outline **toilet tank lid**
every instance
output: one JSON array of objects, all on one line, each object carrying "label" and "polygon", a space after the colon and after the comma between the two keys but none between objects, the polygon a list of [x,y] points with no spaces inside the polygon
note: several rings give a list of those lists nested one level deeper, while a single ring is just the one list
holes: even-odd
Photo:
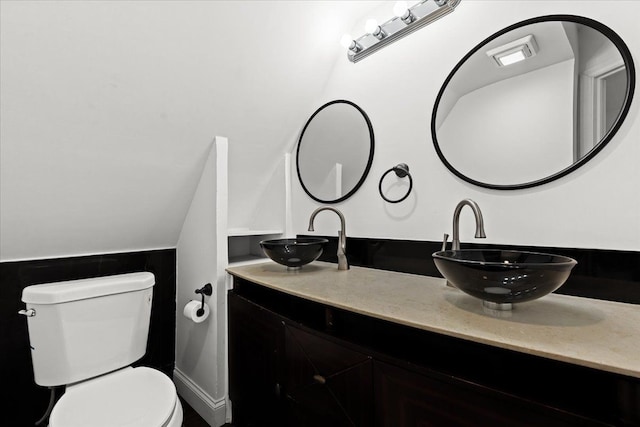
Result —
[{"label": "toilet tank lid", "polygon": [[23,289],[22,296],[22,301],[26,303],[39,304],[54,304],[85,299],[114,294],[136,291],[146,289],[155,285],[155,278],[153,274],[149,272],[137,272],[124,274],[83,279],[34,285],[29,286]]}]

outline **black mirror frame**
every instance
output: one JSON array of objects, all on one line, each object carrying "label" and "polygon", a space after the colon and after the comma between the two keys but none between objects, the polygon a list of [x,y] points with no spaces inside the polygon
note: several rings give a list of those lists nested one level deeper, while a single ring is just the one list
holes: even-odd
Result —
[{"label": "black mirror frame", "polygon": [[[299,181],[306,194],[315,201],[325,204],[333,204],[341,202],[349,198],[361,187],[369,173],[373,160],[375,145],[373,129],[370,119],[363,109],[351,101],[345,100],[334,100],[323,105],[315,111],[307,121],[299,137],[296,153],[296,169]],[[333,200],[323,200],[314,196],[305,185],[303,181],[300,173],[299,156],[302,139],[306,130],[313,119],[318,113],[329,106],[338,103],[342,103],[350,105],[357,109],[362,115],[368,127],[370,139],[370,148],[368,161],[361,177],[352,190],[340,198]]]},{"label": "black mirror frame", "polygon": [[[629,49],[621,37],[610,28],[599,22],[589,18],[573,15],[545,15],[516,23],[497,32],[482,41],[461,59],[446,78],[437,96],[432,113],[431,122],[431,131],[434,147],[440,159],[453,174],[465,181],[481,187],[498,190],[513,190],[529,188],[542,185],[556,180],[574,171],[585,164],[600,152],[611,140],[620,128],[628,113],[633,98],[635,87],[635,66]],[[513,184],[505,185],[484,183],[473,179],[465,175],[453,167],[445,157],[441,150],[437,139],[435,125],[438,108],[443,94],[449,83],[455,74],[466,61],[470,57],[490,41],[512,30],[531,24],[550,21],[565,21],[579,23],[590,27],[602,33],[617,47],[624,61],[627,75],[627,91],[622,109],[614,124],[601,141],[584,156],[570,166],[544,178],[520,184]]]}]

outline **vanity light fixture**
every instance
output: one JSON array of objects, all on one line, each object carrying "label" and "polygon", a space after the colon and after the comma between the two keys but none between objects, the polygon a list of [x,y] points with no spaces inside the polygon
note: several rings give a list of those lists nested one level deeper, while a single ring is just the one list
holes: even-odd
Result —
[{"label": "vanity light fixture", "polygon": [[461,0],[422,0],[409,7],[406,1],[398,1],[392,10],[396,16],[379,25],[374,19],[367,20],[365,27],[367,33],[355,40],[346,34],[341,40],[341,44],[348,49],[348,59],[355,63],[374,52],[453,11]]},{"label": "vanity light fixture", "polygon": [[488,57],[493,58],[496,64],[501,67],[510,65],[519,62],[536,55],[538,48],[537,44],[533,35],[528,35],[524,37],[495,48],[488,50],[486,53]]}]

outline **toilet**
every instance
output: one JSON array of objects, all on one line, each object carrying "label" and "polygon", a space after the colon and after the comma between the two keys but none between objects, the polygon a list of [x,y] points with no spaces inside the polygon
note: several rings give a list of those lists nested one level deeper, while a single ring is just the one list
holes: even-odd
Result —
[{"label": "toilet", "polygon": [[33,285],[23,289],[22,299],[27,308],[21,313],[27,316],[35,383],[49,387],[66,385],[66,391],[53,407],[49,419],[49,427],[178,427],[182,425],[183,413],[174,384],[166,375],[152,368],[129,366],[145,354],[149,328],[153,288],[156,279],[152,273],[141,272],[79,280]]}]

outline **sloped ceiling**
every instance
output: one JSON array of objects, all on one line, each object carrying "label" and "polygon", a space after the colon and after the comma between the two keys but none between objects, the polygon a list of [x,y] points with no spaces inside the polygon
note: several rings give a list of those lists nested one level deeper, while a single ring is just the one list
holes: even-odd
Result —
[{"label": "sloped ceiling", "polygon": [[229,194],[242,202],[234,220],[241,222],[261,190],[261,185],[293,142],[304,121],[315,108],[335,61],[344,59],[344,51],[336,42],[341,34],[380,2],[352,1],[108,1],[100,2],[54,1],[31,2],[0,1],[0,260],[27,259],[175,246],[214,135],[229,137],[230,171]]}]

